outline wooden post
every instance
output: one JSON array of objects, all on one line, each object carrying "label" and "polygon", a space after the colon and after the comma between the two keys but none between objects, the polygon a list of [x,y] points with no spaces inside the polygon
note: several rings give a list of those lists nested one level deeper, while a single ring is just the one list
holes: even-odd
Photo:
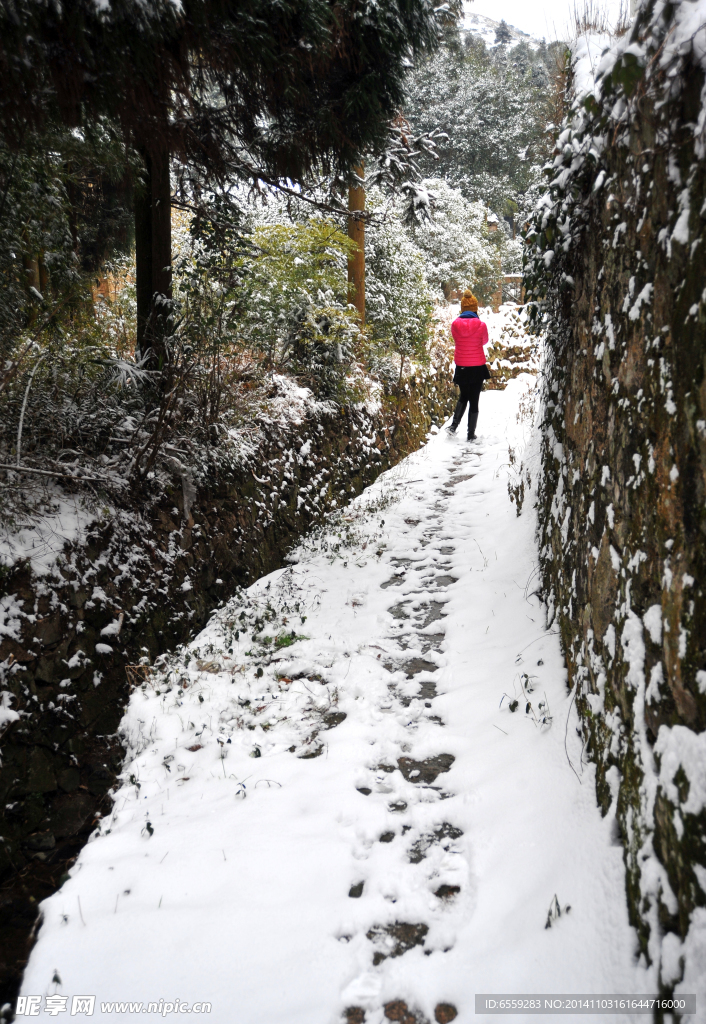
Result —
[{"label": "wooden post", "polygon": [[[348,235],[357,245],[357,249],[348,260],[348,299],[355,307],[359,313],[363,326],[365,322],[365,223],[363,217],[354,215],[363,213],[365,209],[365,187],[354,185],[349,188],[349,202]],[[364,166],[360,165],[356,170],[357,177],[364,178]]]}]

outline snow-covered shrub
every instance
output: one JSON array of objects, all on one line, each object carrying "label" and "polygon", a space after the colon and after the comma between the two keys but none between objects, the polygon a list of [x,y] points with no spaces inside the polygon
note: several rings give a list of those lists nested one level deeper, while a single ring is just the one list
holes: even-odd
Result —
[{"label": "snow-covered shrub", "polygon": [[430,332],[433,303],[426,275],[424,255],[405,229],[393,206],[383,216],[382,197],[374,190],[369,197],[369,205],[378,216],[366,228],[366,320],[372,347],[373,358],[379,359],[391,354],[404,358],[424,359]]},{"label": "snow-covered shrub", "polygon": [[489,232],[487,228],[487,208],[483,202],[472,202],[465,198],[462,192],[440,179],[428,179],[423,183],[435,197],[433,220],[414,228],[412,236],[424,255],[426,277],[432,288],[443,293],[447,299],[452,291],[470,287],[483,303],[488,303],[496,290],[506,246],[506,237],[503,231]]},{"label": "snow-covered shrub", "polygon": [[346,265],[352,242],[330,220],[312,219],[304,224],[278,223],[257,227],[247,239],[248,249],[239,262],[245,296],[238,323],[238,331],[243,342],[260,352],[268,365],[304,374],[318,390],[332,394],[342,386],[346,367],[353,358],[360,332],[356,310],[347,303]]}]

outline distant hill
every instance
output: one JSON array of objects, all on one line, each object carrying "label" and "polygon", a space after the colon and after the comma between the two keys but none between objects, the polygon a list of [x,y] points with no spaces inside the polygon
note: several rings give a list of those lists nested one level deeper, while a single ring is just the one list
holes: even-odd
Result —
[{"label": "distant hill", "polygon": [[[465,4],[463,17],[460,26],[462,32],[481,36],[488,47],[496,46],[496,34],[500,24],[500,20],[495,20],[486,16],[473,12],[469,5]],[[512,39],[507,45],[512,48],[521,42],[525,42],[535,50],[542,42],[510,24],[506,23]]]}]

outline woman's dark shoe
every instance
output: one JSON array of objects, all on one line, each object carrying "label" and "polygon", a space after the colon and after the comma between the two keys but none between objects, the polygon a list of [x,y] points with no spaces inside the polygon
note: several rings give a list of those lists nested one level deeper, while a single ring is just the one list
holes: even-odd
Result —
[{"label": "woman's dark shoe", "polygon": [[468,427],[467,440],[476,440],[476,435],[475,431],[478,419],[478,413],[469,413]]}]

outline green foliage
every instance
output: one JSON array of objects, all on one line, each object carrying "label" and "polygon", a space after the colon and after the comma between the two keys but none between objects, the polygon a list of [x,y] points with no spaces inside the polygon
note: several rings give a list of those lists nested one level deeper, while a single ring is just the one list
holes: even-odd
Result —
[{"label": "green foliage", "polygon": [[[197,234],[207,244],[222,231],[219,216],[204,212],[204,201],[215,207],[234,182],[266,181],[283,187],[325,174],[338,181],[347,177],[367,152],[385,149],[391,120],[401,107],[411,57],[434,50],[457,2],[438,8],[434,0],[379,0],[361,13],[358,0],[280,0],[252,0],[226,5],[217,0],[155,0],[146,6],[141,0],[117,0],[107,5],[84,0],[59,5],[50,0],[17,0],[0,5],[0,138],[17,151],[29,131],[48,131],[53,124],[79,139],[97,135],[108,122],[143,173],[135,195],[139,348],[151,350],[151,368],[161,371],[175,364],[173,337],[177,313],[171,302],[168,217],[153,215],[169,204],[169,166],[175,162],[181,201],[199,212]],[[341,363],[341,348],[349,332],[326,297],[316,301],[329,312],[312,318],[311,302],[299,308],[289,345],[301,364],[327,368],[333,359]],[[104,255],[101,233],[85,230],[83,244],[94,270]],[[84,210],[78,205],[70,229],[76,251]],[[99,204],[107,213],[109,196]]]},{"label": "green foliage", "polygon": [[321,162],[346,174],[366,149],[382,147],[387,136],[388,123],[401,107],[410,58],[435,49],[454,4],[439,6],[432,0],[379,0],[362,11],[357,0],[280,0],[245,0],[233,5],[214,0],[156,0],[146,5],[140,0],[117,0],[107,5],[85,0],[60,5],[47,0],[16,0],[0,5],[0,134],[16,143],[30,126],[44,126],[51,117],[71,127],[108,116],[121,125],[125,141],[141,150],[167,149],[224,181],[229,175],[302,178]]},{"label": "green foliage", "polygon": [[500,21],[500,22],[496,31],[495,42],[496,44],[505,45],[512,41],[512,35],[504,19]]},{"label": "green foliage", "polygon": [[265,359],[266,366],[288,369],[302,376],[320,393],[333,398],[345,390],[345,372],[352,361],[360,338],[360,327],[356,311],[347,304],[346,260],[355,244],[330,221],[313,219],[303,224],[275,224],[257,227],[248,238],[248,250],[238,262],[245,294],[238,330],[243,343],[257,350]]},{"label": "green foliage", "polygon": [[288,634],[284,633],[275,637],[274,642],[275,648],[278,650],[289,647],[299,640],[305,640],[309,638],[303,635],[298,635],[293,631]]},{"label": "green foliage", "polygon": [[2,197],[0,208],[0,354],[4,360],[11,359],[21,333],[36,321],[44,305],[44,297],[39,288],[44,288],[50,272],[57,287],[69,292],[78,279],[77,260],[73,249],[68,210],[69,206],[65,186],[61,179],[59,163],[51,152],[47,152],[37,139],[33,138],[23,151],[12,152],[0,144],[0,185]]},{"label": "green foliage", "polygon": [[130,169],[124,152],[109,124],[96,124],[90,133],[69,132],[52,128],[40,133],[27,133],[21,147],[12,150],[0,141],[0,354],[12,363],[14,354],[33,339],[56,333],[56,325],[88,298],[92,274],[117,250],[126,250],[130,240],[127,179]]}]

